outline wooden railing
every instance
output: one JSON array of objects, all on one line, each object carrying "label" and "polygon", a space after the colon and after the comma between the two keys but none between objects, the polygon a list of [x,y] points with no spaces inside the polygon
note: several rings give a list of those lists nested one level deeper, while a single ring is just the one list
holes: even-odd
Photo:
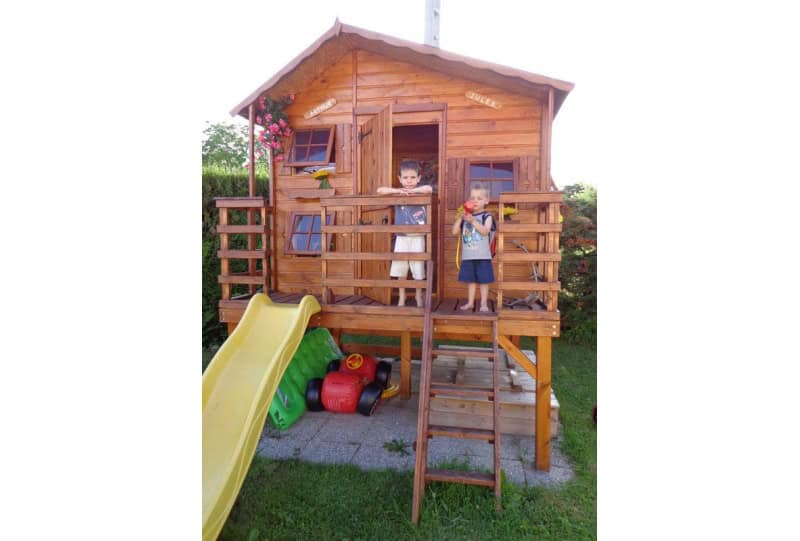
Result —
[{"label": "wooden railing", "polygon": [[[562,228],[560,221],[560,207],[563,200],[563,192],[542,191],[542,192],[506,193],[500,194],[498,209],[497,251],[496,255],[498,272],[496,284],[498,311],[503,305],[503,291],[520,290],[539,293],[548,311],[556,312],[560,283],[558,277],[559,264],[561,257],[559,249],[560,235]],[[504,218],[504,206],[510,204],[534,205],[539,217],[539,223],[507,223]],[[525,281],[505,281],[504,276],[504,263],[527,261],[536,266],[537,271],[533,273],[532,279]],[[536,251],[525,253],[509,253],[505,245],[506,235],[521,234],[535,234]]]},{"label": "wooden railing", "polygon": [[[432,283],[430,272],[424,281],[409,279],[390,279],[387,272],[386,278],[361,278],[360,273],[354,278],[339,279],[328,277],[327,261],[351,260],[355,262],[404,260],[409,261],[427,261],[427,269],[432,269],[432,197],[428,195],[362,195],[360,196],[337,196],[320,198],[323,241],[321,245],[321,258],[322,304],[333,304],[332,287],[355,287],[361,292],[361,288],[430,288]],[[376,234],[411,233],[424,234],[426,238],[425,253],[397,253],[390,251],[361,251],[360,234]],[[362,211],[386,208],[395,205],[420,205],[426,207],[427,224],[422,225],[361,224]],[[332,234],[352,234],[351,252],[329,251],[327,236]],[[351,224],[343,225],[327,225],[326,215],[336,211],[349,212]],[[408,310],[422,310],[408,306]]]},{"label": "wooden railing", "polygon": [[[222,300],[231,300],[231,290],[233,284],[246,284],[252,296],[260,285],[266,293],[270,290],[271,266],[269,234],[272,211],[264,197],[225,197],[215,199],[216,206],[219,210],[219,224],[216,231],[220,236],[220,248],[217,253],[220,260],[221,268],[218,280],[222,289]],[[247,225],[230,225],[230,210],[246,211]],[[230,235],[247,235],[247,249],[230,249]],[[248,270],[242,273],[232,273],[230,267],[230,259],[242,259],[248,261]],[[262,261],[260,270],[256,267],[258,259]],[[256,214],[260,215],[260,223],[256,223]],[[261,247],[257,248],[258,236],[261,241]]]}]

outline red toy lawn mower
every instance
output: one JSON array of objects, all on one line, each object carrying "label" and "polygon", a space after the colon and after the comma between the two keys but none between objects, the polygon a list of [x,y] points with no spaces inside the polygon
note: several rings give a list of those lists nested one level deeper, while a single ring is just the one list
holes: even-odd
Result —
[{"label": "red toy lawn mower", "polygon": [[305,398],[308,409],[312,411],[326,410],[331,412],[348,413],[358,412],[366,416],[372,415],[384,390],[388,386],[392,368],[391,363],[383,361],[378,362],[371,356],[352,353],[342,361],[332,361],[328,366],[328,373],[324,379],[318,378],[311,379],[307,385]]}]

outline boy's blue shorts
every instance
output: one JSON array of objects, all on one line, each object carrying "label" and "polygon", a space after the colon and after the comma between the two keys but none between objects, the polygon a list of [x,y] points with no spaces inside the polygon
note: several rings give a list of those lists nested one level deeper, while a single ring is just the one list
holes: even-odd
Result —
[{"label": "boy's blue shorts", "polygon": [[462,260],[458,278],[460,282],[484,284],[493,283],[495,280],[491,260]]}]

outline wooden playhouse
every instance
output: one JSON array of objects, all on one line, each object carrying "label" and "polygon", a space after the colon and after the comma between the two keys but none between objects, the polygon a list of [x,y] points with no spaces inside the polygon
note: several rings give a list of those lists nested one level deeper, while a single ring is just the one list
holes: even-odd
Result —
[{"label": "wooden playhouse", "polygon": [[[559,248],[561,195],[550,177],[551,122],[573,85],[566,82],[462,56],[336,22],[332,28],[231,111],[249,119],[251,164],[254,159],[255,124],[261,97],[295,96],[285,110],[294,133],[283,140],[284,160],[270,163],[274,178],[267,194],[257,194],[252,167],[248,197],[218,198],[222,297],[219,316],[231,331],[241,317],[250,296],[263,288],[275,302],[297,302],[304,293],[317,296],[323,309],[310,324],[327,327],[333,333],[374,334],[400,337],[400,347],[372,346],[360,350],[400,357],[401,397],[411,396],[411,358],[422,358],[420,429],[427,430],[427,397],[445,394],[431,381],[425,364],[438,353],[433,339],[477,340],[490,342],[495,353],[500,348],[535,380],[536,396],[550,396],[551,340],[559,335]],[[456,258],[457,238],[449,232],[470,181],[480,180],[491,188],[490,210],[498,220],[495,283],[490,287],[492,314],[459,312],[456,305],[466,297],[466,287],[457,281]],[[427,252],[405,257],[426,261],[425,306],[415,306],[413,293],[406,307],[393,306],[397,286],[416,287],[419,281],[389,279],[393,233],[425,233]],[[434,187],[433,195],[375,196],[378,186],[397,186],[397,167],[401,159],[416,159],[423,165],[423,180]],[[537,400],[535,412],[536,468],[544,471],[550,468],[551,400]],[[425,204],[429,218],[427,225],[393,225],[393,204]],[[536,363],[518,349],[520,336],[536,337]],[[308,167],[329,167],[329,187],[322,189]],[[247,260],[244,272],[232,272],[231,261]],[[422,337],[422,349],[412,351],[412,337]],[[418,483],[438,479],[433,473],[415,483],[415,505]],[[463,429],[460,437],[482,438]]]}]

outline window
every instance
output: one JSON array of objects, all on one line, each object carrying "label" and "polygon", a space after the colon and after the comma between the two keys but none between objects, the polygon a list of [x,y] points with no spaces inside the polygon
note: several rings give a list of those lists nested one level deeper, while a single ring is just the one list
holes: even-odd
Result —
[{"label": "window", "polygon": [[[291,227],[285,250],[286,254],[317,255],[321,253],[321,216],[319,213],[315,214],[305,214],[293,213],[291,219]],[[332,213],[327,215],[327,225],[332,225],[334,220],[334,214]],[[327,237],[330,243],[330,233]]]},{"label": "window", "polygon": [[287,165],[294,166],[324,165],[330,163],[331,150],[333,142],[334,126],[309,129],[298,129],[293,133]]},{"label": "window", "polygon": [[469,195],[469,189],[470,183],[478,181],[486,185],[489,190],[489,197],[490,201],[495,202],[499,199],[499,194],[503,192],[515,191],[515,174],[513,161],[485,161],[483,162],[471,162],[469,165],[469,174],[465,190],[465,194]]}]

